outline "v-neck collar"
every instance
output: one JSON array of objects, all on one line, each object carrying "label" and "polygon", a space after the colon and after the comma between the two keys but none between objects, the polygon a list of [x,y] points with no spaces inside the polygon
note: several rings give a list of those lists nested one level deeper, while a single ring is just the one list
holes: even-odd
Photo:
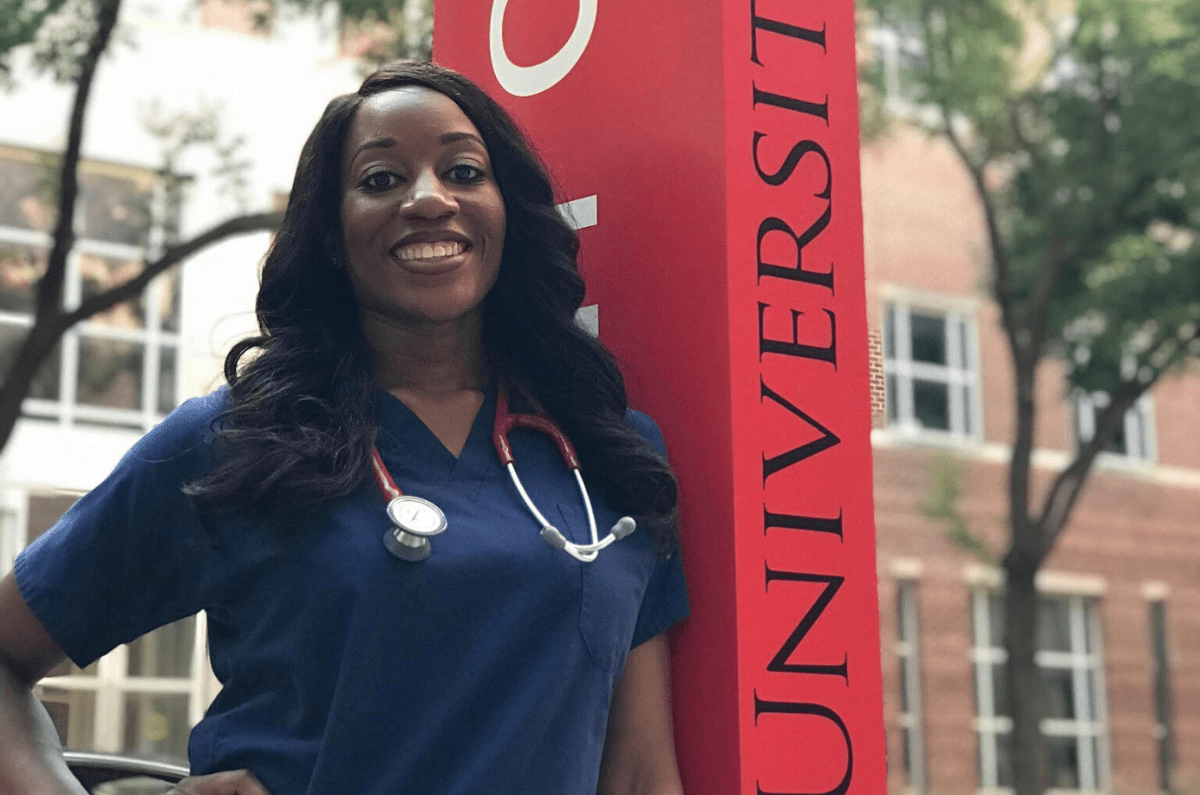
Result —
[{"label": "v-neck collar", "polygon": [[389,462],[389,469],[398,464],[401,471],[419,473],[422,479],[454,481],[464,486],[475,485],[475,492],[492,466],[499,463],[491,440],[495,414],[497,389],[494,380],[486,387],[483,401],[475,417],[467,439],[459,456],[455,457],[430,428],[402,401],[385,390],[380,390],[378,404],[378,422],[380,430],[380,454]]}]

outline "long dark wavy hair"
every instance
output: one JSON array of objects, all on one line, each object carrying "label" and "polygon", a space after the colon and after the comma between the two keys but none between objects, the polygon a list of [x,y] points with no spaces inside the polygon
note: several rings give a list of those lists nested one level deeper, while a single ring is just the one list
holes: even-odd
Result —
[{"label": "long dark wavy hair", "polygon": [[357,111],[367,97],[405,86],[421,86],[443,94],[456,102],[482,135],[506,209],[505,239],[498,279],[483,303],[483,332],[486,355],[499,374],[528,389],[576,445],[583,470],[615,510],[632,516],[656,537],[660,551],[669,552],[676,543],[677,484],[667,463],[626,422],[627,397],[623,378],[611,353],[574,322],[585,293],[577,265],[578,238],[556,211],[551,181],[516,124],[498,104],[461,74],[426,62],[406,61],[384,66],[367,78],[357,92],[331,100],[303,148],[283,221],[263,267],[256,307],[260,333],[233,346],[223,367],[230,386],[231,405],[217,420],[219,456],[217,466],[185,489],[202,510],[249,511],[283,524],[360,488],[370,477],[370,456],[379,432],[376,415],[379,388],[348,273],[335,265],[341,253],[340,211],[343,145]]}]

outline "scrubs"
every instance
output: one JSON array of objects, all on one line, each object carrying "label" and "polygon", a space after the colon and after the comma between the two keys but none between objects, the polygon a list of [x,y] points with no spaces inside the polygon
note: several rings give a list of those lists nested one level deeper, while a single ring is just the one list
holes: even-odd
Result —
[{"label": "scrubs", "polygon": [[[224,687],[190,737],[189,756],[194,774],[249,767],[273,794],[520,793],[594,795],[611,695],[629,650],[683,618],[689,609],[679,556],[657,556],[651,534],[640,529],[585,564],[546,544],[496,456],[491,439],[495,390],[485,400],[460,457],[452,456],[410,410],[388,393],[379,397],[380,453],[401,490],[439,504],[448,519],[448,531],[432,539],[432,555],[418,564],[399,560],[387,553],[382,538],[390,526],[383,497],[373,482],[284,534],[240,519],[214,520],[198,516],[179,489],[213,465],[211,423],[226,400],[225,391],[185,403],[133,448],[108,479],[78,502],[60,522],[19,556],[15,568],[18,585],[34,613],[76,664],[85,666],[115,646],[202,609],[208,618],[211,663]],[[518,428],[510,436],[520,477],[540,510],[574,542],[591,539],[577,488],[549,436]],[[662,437],[649,417],[630,411],[629,423],[662,453]],[[591,495],[602,534],[619,518],[595,490]]]}]

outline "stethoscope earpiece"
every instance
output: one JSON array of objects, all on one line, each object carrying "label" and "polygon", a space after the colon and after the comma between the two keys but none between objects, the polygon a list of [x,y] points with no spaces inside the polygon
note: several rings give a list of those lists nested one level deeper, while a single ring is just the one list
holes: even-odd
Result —
[{"label": "stethoscope earpiece", "polygon": [[561,532],[556,527],[550,526],[545,526],[540,532],[542,539],[551,546],[564,551],[567,547],[568,542]]}]

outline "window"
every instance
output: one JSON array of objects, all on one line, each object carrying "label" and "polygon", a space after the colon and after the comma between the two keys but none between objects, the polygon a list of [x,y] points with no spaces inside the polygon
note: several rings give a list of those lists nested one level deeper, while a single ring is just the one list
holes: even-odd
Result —
[{"label": "window", "polygon": [[[1098,616],[1094,599],[1078,596],[1046,596],[1041,599],[1037,662],[1044,676],[1042,733],[1046,744],[1047,783],[1050,790],[1106,790],[1108,753],[1103,674]],[[976,676],[977,728],[979,738],[981,789],[1011,788],[1012,768],[1009,737],[1013,725],[1007,713],[1006,654],[1002,647],[1003,605],[1000,594],[993,591],[975,591],[972,598],[974,636],[972,654]]]},{"label": "window", "polygon": [[[117,425],[148,430],[177,403],[179,374],[179,276],[177,270],[157,278],[141,296],[100,313],[72,328],[37,373],[23,408],[27,416],[51,418],[67,423]],[[155,174],[145,170],[85,162],[80,169],[80,198],[76,218],[77,242],[68,263],[63,299],[68,308],[139,273],[156,234],[148,221],[155,188]],[[56,213],[53,201],[54,161],[46,155],[0,146],[0,379],[7,370],[32,324],[37,281],[45,271]]]},{"label": "window", "polygon": [[68,663],[41,682],[35,691],[49,713],[64,746],[76,750],[115,752],[187,764],[187,746],[190,729],[198,721],[205,707],[202,670],[204,649],[203,622],[193,616],[161,628],[128,645],[119,647],[84,670]]},{"label": "window", "polygon": [[[208,704],[206,663],[204,657],[206,632],[201,616],[193,616],[161,628],[125,646],[119,647],[83,670],[67,662],[55,670],[37,686],[36,693],[46,707],[65,747],[77,750],[129,753],[138,756],[187,763],[187,743],[191,727],[199,720]],[[30,495],[25,532],[30,541],[49,528],[74,501],[74,497]]]},{"label": "window", "polygon": [[891,26],[876,25],[870,28],[867,34],[873,52],[876,68],[881,70],[883,91],[887,109],[894,114],[902,116],[910,115],[915,106],[922,98],[916,86],[904,79],[906,73],[924,69],[927,65],[923,44],[916,33]]},{"label": "window", "polygon": [[923,793],[926,789],[923,738],[917,585],[913,580],[900,580],[897,585],[897,610],[898,630],[896,648],[899,666],[899,697],[900,713],[897,719],[902,739],[902,762],[910,790]]},{"label": "window", "polygon": [[[1104,447],[1104,453],[1119,459],[1148,462],[1153,459],[1152,444],[1152,423],[1149,399],[1144,396],[1126,412],[1124,420]],[[1076,438],[1081,444],[1094,437],[1096,414],[1108,405],[1108,396],[1103,393],[1088,394],[1076,391],[1073,398]]]},{"label": "window", "polygon": [[979,436],[978,373],[973,323],[962,314],[919,309],[899,304],[888,304],[885,309],[883,335],[886,400],[889,425],[907,433],[947,438],[971,439]]},{"label": "window", "polygon": [[1153,663],[1153,676],[1152,683],[1155,719],[1155,738],[1157,742],[1159,777],[1159,791],[1166,793],[1174,792],[1172,785],[1174,761],[1174,732],[1171,703],[1171,689],[1167,651],[1165,605],[1163,599],[1154,599],[1148,602],[1149,612],[1150,646]]}]

